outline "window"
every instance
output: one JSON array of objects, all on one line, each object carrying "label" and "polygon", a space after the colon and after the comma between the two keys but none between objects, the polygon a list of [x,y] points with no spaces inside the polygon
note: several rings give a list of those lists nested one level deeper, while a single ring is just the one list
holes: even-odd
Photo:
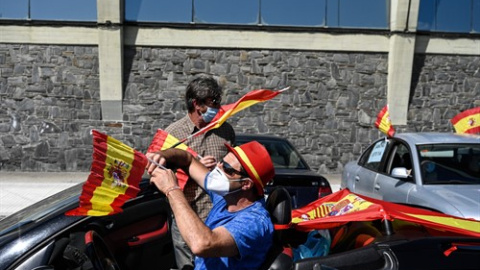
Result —
[{"label": "window", "polygon": [[79,21],[97,21],[97,1],[95,0],[30,0],[30,11],[32,20],[56,20]]},{"label": "window", "polygon": [[372,146],[362,155],[358,164],[366,168],[374,171],[379,172],[381,171],[382,160],[383,160],[387,150],[389,143],[389,141],[388,141],[384,139],[378,141]]},{"label": "window", "polygon": [[480,145],[450,144],[433,144],[431,145],[422,145],[418,146],[418,150],[420,157],[420,162],[424,184],[465,184],[480,183]]},{"label": "window", "polygon": [[227,0],[180,0],[176,1],[158,0],[125,0],[125,17],[127,21],[211,24],[252,25],[288,26],[327,27],[345,28],[349,27],[358,28],[375,28],[388,29],[389,23],[389,0],[300,0],[296,1],[286,0],[245,0],[241,1]]},{"label": "window", "polygon": [[261,10],[262,24],[266,25],[311,26],[325,26],[325,10],[326,0],[299,0],[295,1],[279,0],[262,0],[261,5]]},{"label": "window", "polygon": [[452,32],[463,33],[480,32],[480,0],[464,0],[460,1],[456,0],[432,0],[428,1],[420,1],[418,25],[418,30],[437,32]]},{"label": "window", "polygon": [[28,19],[28,0],[0,0],[0,19]]},{"label": "window", "polygon": [[405,180],[413,180],[414,173],[413,170],[413,166],[410,151],[406,144],[401,143],[397,143],[399,144],[396,144],[393,151],[392,152],[391,159],[387,168],[387,173],[392,174],[394,168],[404,168],[407,170],[406,172],[409,177]]},{"label": "window", "polygon": [[54,20],[77,21],[97,21],[97,0],[14,0],[0,0],[0,19],[21,19],[25,20],[29,19],[36,20]]},{"label": "window", "polygon": [[258,22],[259,0],[244,0],[240,1],[234,0],[196,0],[194,3],[194,23],[208,23],[231,24],[257,24]]},{"label": "window", "polygon": [[147,0],[125,0],[125,20],[128,21],[151,22],[161,22],[184,23],[190,23],[192,20],[192,0],[179,0],[169,1]]},{"label": "window", "polygon": [[356,0],[330,0],[329,3],[328,10],[335,11],[335,3],[338,2],[338,22],[328,19],[328,26],[332,27],[353,28],[378,28],[389,29],[389,13],[390,8],[388,0],[364,0],[360,1]]}]

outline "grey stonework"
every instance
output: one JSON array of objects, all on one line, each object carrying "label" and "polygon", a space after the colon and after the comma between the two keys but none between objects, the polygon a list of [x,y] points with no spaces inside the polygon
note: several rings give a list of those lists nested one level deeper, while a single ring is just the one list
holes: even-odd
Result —
[{"label": "grey stonework", "polygon": [[[163,128],[186,114],[183,97],[186,84],[195,74],[206,73],[215,76],[224,87],[224,103],[232,103],[249,91],[255,89],[279,89],[290,85],[290,90],[270,101],[253,106],[228,119],[237,132],[271,134],[287,137],[300,151],[315,170],[321,173],[340,173],[345,163],[356,158],[370,142],[382,135],[373,125],[379,111],[386,103],[388,59],[385,53],[279,51],[261,50],[232,50],[125,47],[123,122],[102,122],[99,92],[98,51],[96,46],[65,46],[0,44],[0,170],[17,171],[88,171],[91,162],[92,144],[89,129],[97,129],[143,152],[146,150],[157,128]],[[397,127],[397,131],[453,131],[449,120],[460,111],[480,105],[480,57],[437,55],[418,55],[415,59],[415,70],[408,114],[408,125]]]}]

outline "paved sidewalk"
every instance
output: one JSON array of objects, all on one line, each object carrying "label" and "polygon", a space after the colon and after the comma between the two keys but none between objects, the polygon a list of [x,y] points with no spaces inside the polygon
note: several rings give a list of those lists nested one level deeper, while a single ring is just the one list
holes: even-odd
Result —
[{"label": "paved sidewalk", "polygon": [[4,172],[0,171],[0,218],[18,211],[34,203],[76,184],[85,181],[90,173],[86,172],[71,173],[73,172],[49,173],[23,172]]},{"label": "paved sidewalk", "polygon": [[[0,219],[54,194],[78,183],[86,181],[89,172],[43,172],[39,173],[35,172],[6,172],[0,171]],[[340,182],[340,175],[322,175],[329,180],[334,192],[338,191]]]}]

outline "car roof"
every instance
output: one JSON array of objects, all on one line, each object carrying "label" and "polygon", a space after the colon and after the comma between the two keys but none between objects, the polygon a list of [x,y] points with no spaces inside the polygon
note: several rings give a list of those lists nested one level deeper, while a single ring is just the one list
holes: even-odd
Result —
[{"label": "car roof", "polygon": [[453,143],[471,143],[476,144],[480,143],[480,136],[471,134],[444,133],[440,132],[418,132],[414,133],[398,133],[393,136],[395,137],[417,145],[426,144],[432,144]]},{"label": "car roof", "polygon": [[240,134],[236,134],[236,138],[242,138],[247,140],[251,140],[255,139],[260,140],[285,140],[289,141],[285,138],[283,138],[275,135],[257,134],[252,134],[238,133]]}]

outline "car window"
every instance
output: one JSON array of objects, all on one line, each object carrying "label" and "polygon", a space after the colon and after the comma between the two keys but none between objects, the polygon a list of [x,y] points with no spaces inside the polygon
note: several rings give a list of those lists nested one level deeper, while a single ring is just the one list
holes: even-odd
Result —
[{"label": "car window", "polygon": [[383,160],[387,150],[389,142],[388,140],[384,140],[382,139],[373,144],[369,149],[367,149],[360,159],[359,164],[360,165],[368,169],[378,172],[380,172],[382,168],[382,160]]},{"label": "car window", "polygon": [[[279,169],[309,169],[309,168],[305,161],[301,157],[294,147],[287,141],[283,140],[268,139],[260,138],[253,138],[260,143],[265,146],[270,155],[274,168]],[[236,140],[238,146],[249,141],[239,136],[238,136]]]},{"label": "car window", "polygon": [[474,144],[468,145],[464,144],[432,144],[428,145],[422,145],[418,146],[419,157],[420,161],[421,172],[424,184],[480,184],[480,144]]},{"label": "car window", "polygon": [[387,168],[388,173],[391,174],[394,168],[405,168],[407,171],[407,173],[410,177],[406,179],[408,180],[413,180],[413,174],[414,176],[411,155],[410,151],[406,144],[402,143],[403,142],[398,142],[393,148],[392,152]]}]

